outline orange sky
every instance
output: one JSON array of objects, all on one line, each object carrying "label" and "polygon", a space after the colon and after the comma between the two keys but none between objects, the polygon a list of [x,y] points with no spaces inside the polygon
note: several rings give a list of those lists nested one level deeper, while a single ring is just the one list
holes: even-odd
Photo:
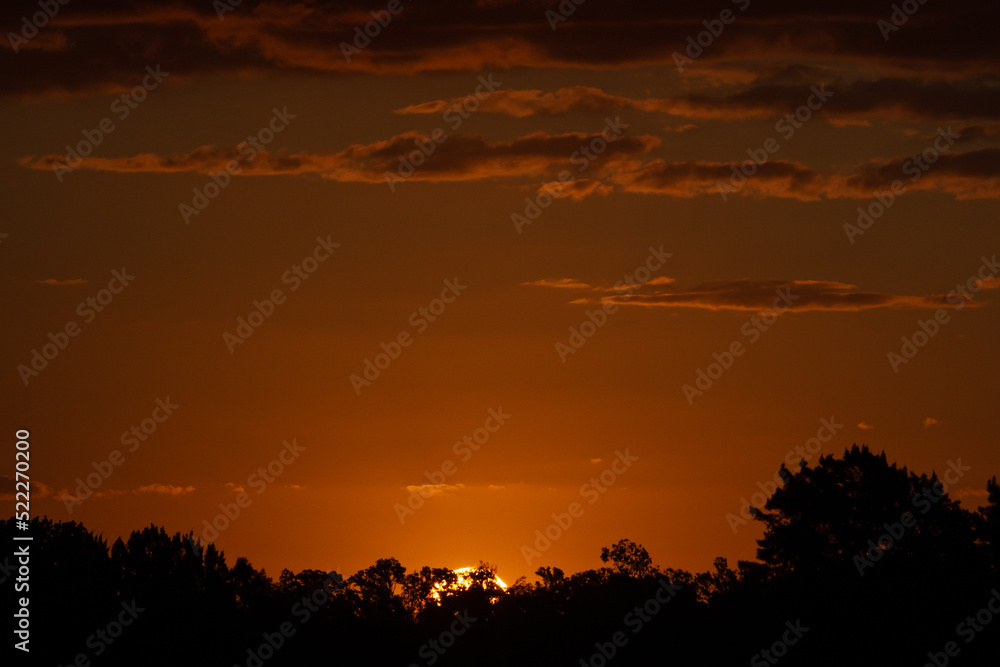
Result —
[{"label": "orange sky", "polygon": [[[9,308],[2,345],[6,431],[31,430],[34,513],[80,522],[112,539],[151,523],[201,534],[226,506],[240,512],[215,539],[231,558],[244,554],[275,577],[282,568],[354,571],[392,555],[409,568],[494,562],[508,584],[546,564],[572,571],[599,566],[600,548],[626,537],[647,546],[657,565],[704,571],[715,557],[751,558],[760,529],[726,521],[819,431],[823,455],[863,441],[917,472],[943,471],[956,460],[973,467],[953,494],[973,508],[1000,462],[988,400],[1000,359],[996,214],[1000,175],[996,42],[977,35],[990,22],[959,20],[928,4],[895,31],[879,25],[892,10],[859,2],[818,10],[783,4],[636,3],[630,10],[592,0],[550,27],[557,2],[401,3],[402,9],[348,63],[340,47],[384,5],[243,3],[220,18],[206,5],[147,8],[123,2],[65,6],[26,43],[3,42],[2,113],[12,131],[0,150],[6,209],[0,237],[0,285]],[[733,17],[690,63],[675,59],[725,8]],[[113,455],[119,463],[85,500],[77,484]],[[36,6],[4,7],[5,35]],[[418,488],[429,495],[412,514],[399,509]],[[238,317],[259,324],[243,342]],[[535,555],[537,533],[559,536]],[[968,12],[990,12],[988,3],[966,2]],[[90,155],[67,160],[67,145]]]}]

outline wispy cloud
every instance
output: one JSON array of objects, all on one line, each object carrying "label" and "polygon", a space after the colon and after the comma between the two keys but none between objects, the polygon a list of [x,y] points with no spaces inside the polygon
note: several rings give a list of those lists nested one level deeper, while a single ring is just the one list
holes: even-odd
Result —
[{"label": "wispy cloud", "polygon": [[590,285],[584,282],[570,278],[561,278],[559,279],[542,279],[519,283],[523,286],[535,286],[556,288],[563,289],[591,289]]},{"label": "wispy cloud", "polygon": [[141,486],[134,490],[134,493],[144,494],[149,493],[174,496],[179,495],[185,495],[196,490],[194,486],[187,486],[185,487],[159,483],[154,483],[150,485]]},{"label": "wispy cloud", "polygon": [[[480,101],[477,112],[506,114],[514,117],[549,116],[580,112],[599,114],[622,112],[658,113],[691,119],[733,121],[752,118],[759,119],[781,118],[813,97],[813,103],[822,102],[822,118],[833,121],[839,125],[861,123],[873,120],[944,118],[1000,118],[1000,91],[990,76],[958,81],[945,79],[930,81],[924,79],[891,77],[872,80],[839,80],[832,71],[813,70],[813,80],[797,81],[760,80],[720,94],[691,93],[665,98],[638,99],[612,94],[591,86],[571,86],[552,91],[507,89],[498,90]],[[400,114],[436,114],[462,103],[463,97],[413,104],[395,111]],[[681,132],[696,128],[691,123],[666,131]]]},{"label": "wispy cloud", "polygon": [[[693,308],[717,311],[758,311],[778,306],[790,312],[825,311],[858,311],[885,308],[937,309],[981,305],[960,296],[934,295],[920,296],[892,294],[858,290],[855,285],[834,281],[812,280],[779,280],[757,281],[746,279],[705,283],[684,291],[654,291],[601,297],[600,301],[610,301],[622,305],[671,308]],[[576,300],[581,303],[597,301],[591,297]]]},{"label": "wispy cloud", "polygon": [[[144,44],[142,55],[147,61],[182,64],[187,77],[267,75],[288,72],[334,77],[358,73],[393,76],[430,72],[499,72],[520,68],[620,70],[625,67],[674,67],[674,54],[689,36],[704,30],[705,6],[695,3],[634,2],[625,13],[615,3],[595,4],[573,15],[570,28],[553,32],[541,14],[542,7],[553,3],[490,2],[468,3],[443,2],[405,9],[399,18],[406,30],[388,30],[348,61],[338,44],[351,41],[353,28],[371,20],[371,4],[361,1],[285,4],[262,2],[238,7],[219,21],[213,4],[194,0],[175,0],[167,6],[138,6],[100,1],[55,16],[38,37],[23,44],[18,54],[8,39],[0,40],[0,58],[6,60],[4,94],[35,97],[104,92],[121,92],[135,85],[133,69],[121,66],[134,55],[134,44]],[[909,21],[903,34],[886,42],[874,24],[888,12],[885,5],[855,2],[844,5],[781,3],[750,10],[754,18],[740,19],[739,32],[715,42],[684,73],[714,82],[753,79],[777,63],[806,59],[829,62],[854,60],[863,71],[900,72],[945,78],[956,72],[992,74],[1000,49],[992,38],[995,15],[991,3],[958,0],[949,4],[922,6],[919,20]],[[889,104],[897,97],[905,104],[936,104],[947,109],[948,99],[934,99],[933,91],[884,85],[870,90],[858,87],[856,105]],[[128,29],[130,40],[108,38],[113,30]],[[566,93],[550,104],[565,104]],[[179,75],[172,85],[182,85]]]},{"label": "wispy cloud", "polygon": [[[0,498],[7,500],[13,500],[17,491],[24,491],[23,487],[18,488],[16,484],[17,480],[15,478],[4,475],[0,475]],[[35,481],[30,481],[29,485],[31,496],[38,499],[49,497],[52,493],[52,488],[43,483]]]},{"label": "wispy cloud", "polygon": [[35,283],[52,286],[69,286],[83,284],[89,282],[85,279],[76,278],[74,279],[59,279],[49,278],[42,280],[36,280]]},{"label": "wispy cloud", "polygon": [[[260,150],[249,163],[238,147],[203,146],[186,153],[167,155],[149,153],[117,158],[92,157],[83,160],[77,168],[122,173],[209,173],[225,169],[230,161],[241,160],[241,176],[312,175],[341,182],[386,183],[386,174],[403,175],[410,181],[439,182],[474,181],[501,178],[533,178],[544,177],[572,167],[572,157],[580,147],[602,137],[600,133],[592,134],[573,132],[554,135],[539,131],[508,141],[490,141],[482,136],[452,136],[438,146],[429,136],[416,132],[409,132],[369,144],[354,144],[336,153],[271,153]],[[608,145],[600,159],[603,166],[617,163],[660,146],[660,140],[650,135],[621,137]],[[418,141],[436,146],[434,153],[417,170],[400,172],[400,156],[413,152]],[[26,156],[19,163],[32,169],[49,170],[64,160],[64,156],[51,154],[40,157]]]},{"label": "wispy cloud", "polygon": [[435,484],[409,485],[405,487],[408,492],[415,492],[425,497],[444,494],[448,492],[453,492],[465,488],[465,485],[460,483],[455,485],[445,484]]},{"label": "wispy cloud", "polygon": [[[842,171],[827,173],[795,161],[773,159],[756,166],[748,179],[739,174],[744,161],[654,160],[643,161],[644,156],[661,147],[662,141],[653,135],[623,136],[609,143],[584,179],[554,181],[563,170],[575,174],[573,158],[583,146],[603,137],[599,134],[574,132],[555,134],[539,131],[508,141],[491,141],[480,135],[455,135],[438,145],[421,132],[410,132],[368,144],[353,144],[340,151],[325,153],[296,153],[259,151],[250,163],[239,147],[202,146],[185,153],[166,155],[148,153],[123,157],[88,157],[76,168],[119,173],[211,173],[223,170],[232,160],[241,161],[241,176],[308,176],[350,183],[386,183],[391,179],[433,183],[503,180],[518,182],[543,180],[557,197],[579,201],[593,195],[608,195],[614,192],[687,198],[706,195],[727,197],[780,198],[807,201],[844,198],[870,199],[875,191],[885,191],[898,179],[907,191],[932,191],[951,195],[960,200],[1000,198],[1000,148],[939,153],[932,165],[915,161],[912,156],[873,159]],[[25,156],[18,163],[31,169],[51,170],[65,159],[63,155]],[[398,157],[413,153],[417,142],[436,145],[435,151],[416,169]]]},{"label": "wispy cloud", "polygon": [[532,286],[571,290],[612,293],[620,293],[646,286],[663,286],[673,284],[676,280],[663,276],[657,276],[643,283],[607,285],[598,285],[572,278],[544,279],[522,282],[520,286]]},{"label": "wispy cloud", "polygon": [[601,286],[570,278],[546,279],[522,282],[521,286],[535,286],[582,292],[599,292],[605,294],[580,296],[569,302],[580,304],[612,302],[618,305],[669,308],[688,308],[718,311],[759,311],[780,306],[779,312],[836,311],[857,311],[886,308],[936,309],[940,308],[977,307],[983,304],[958,294],[944,295],[900,295],[859,290],[856,285],[835,281],[813,280],[776,280],[758,281],[746,279],[703,283],[683,291],[669,289],[677,283],[674,278],[659,275],[643,284],[611,286]]}]

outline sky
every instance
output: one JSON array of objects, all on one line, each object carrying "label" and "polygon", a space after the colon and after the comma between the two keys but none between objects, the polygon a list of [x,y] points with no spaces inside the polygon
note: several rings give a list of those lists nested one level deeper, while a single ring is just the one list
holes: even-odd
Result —
[{"label": "sky", "polygon": [[[1000,85],[994,2],[952,3],[631,2],[482,0],[478,2],[52,2],[4,4],[0,106],[8,131],[0,153],[5,213],[0,231],[0,290],[7,308],[1,348],[5,438],[30,431],[31,514],[78,521],[112,541],[151,523],[203,538],[277,576],[283,568],[354,572],[388,556],[410,568],[494,563],[507,583],[547,565],[571,572],[600,566],[600,549],[626,537],[643,544],[659,566],[704,571],[717,556],[751,560],[762,529],[745,518],[773,490],[777,472],[862,443],[919,473],[969,467],[949,492],[969,509],[985,503],[985,482],[1000,469],[991,403],[1000,359],[997,200],[1000,195]],[[0,472],[0,493],[13,504],[13,461]]]}]

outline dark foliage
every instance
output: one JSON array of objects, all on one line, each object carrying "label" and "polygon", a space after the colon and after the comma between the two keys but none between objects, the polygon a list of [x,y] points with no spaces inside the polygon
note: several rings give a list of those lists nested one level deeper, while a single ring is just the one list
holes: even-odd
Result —
[{"label": "dark foliage", "polygon": [[[1000,610],[1000,484],[990,480],[986,506],[970,512],[951,499],[937,476],[915,475],[856,445],[840,459],[830,456],[786,479],[756,518],[765,525],[756,562],[741,562],[732,570],[724,558],[716,559],[712,570],[697,574],[657,567],[643,547],[625,539],[600,551],[603,568],[567,575],[555,566],[540,567],[534,584],[520,580],[505,591],[497,587],[492,566],[480,563],[466,588],[450,569],[425,567],[410,573],[391,557],[347,577],[318,570],[282,571],[276,582],[241,557],[231,567],[216,548],[151,525],[110,546],[75,522],[59,523],[43,518],[31,521],[31,663],[45,666],[80,664],[115,666],[442,665],[494,666],[665,665],[922,665],[927,664],[996,665],[1000,650],[1000,617],[987,606]],[[12,545],[13,521],[0,522],[0,540]],[[2,573],[5,588],[18,576],[9,556]],[[111,628],[119,618],[129,619],[128,627]],[[951,641],[959,657],[945,655]]]}]

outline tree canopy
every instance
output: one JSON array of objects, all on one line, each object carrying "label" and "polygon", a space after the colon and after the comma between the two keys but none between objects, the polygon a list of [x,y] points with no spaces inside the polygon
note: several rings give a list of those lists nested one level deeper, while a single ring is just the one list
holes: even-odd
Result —
[{"label": "tree canopy", "polygon": [[[706,572],[694,573],[658,566],[644,547],[626,538],[595,551],[604,567],[570,574],[551,564],[538,567],[533,584],[522,578],[504,590],[497,582],[495,566],[485,562],[460,576],[449,568],[424,566],[410,572],[391,556],[350,575],[321,569],[283,570],[276,581],[241,557],[231,567],[216,546],[151,525],[109,545],[79,523],[32,519],[32,658],[42,664],[147,665],[431,665],[524,665],[775,664],[779,658],[785,665],[924,664],[957,649],[962,665],[993,665],[1000,652],[1000,621],[989,605],[1000,611],[1000,488],[995,477],[988,482],[984,507],[966,509],[949,494],[966,469],[958,459],[937,473],[919,475],[888,462],[886,456],[855,445],[840,457],[826,456],[792,474],[782,470],[783,481],[756,516],[763,529],[756,561],[739,561],[734,569],[721,557]],[[0,521],[0,532],[10,545],[14,520]],[[9,558],[3,565],[6,580],[14,577]],[[113,626],[128,611],[128,626]]]}]

